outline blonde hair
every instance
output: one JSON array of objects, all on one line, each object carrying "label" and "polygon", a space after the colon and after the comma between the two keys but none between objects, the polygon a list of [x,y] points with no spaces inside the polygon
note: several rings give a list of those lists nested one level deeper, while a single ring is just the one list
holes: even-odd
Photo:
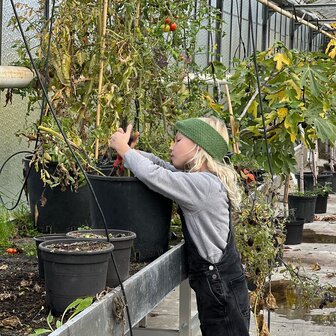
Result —
[{"label": "blonde hair", "polygon": [[[206,163],[208,171],[218,176],[221,181],[226,189],[232,206],[237,209],[241,203],[242,193],[241,189],[239,185],[239,176],[235,170],[232,164],[218,161],[213,158],[204,150],[200,146],[197,152],[189,164],[189,168],[191,172],[199,171],[203,164]],[[229,144],[229,137],[227,129],[225,123],[219,119],[214,117],[208,117],[206,118],[198,118],[200,119],[208,124],[216,130],[224,139]]]}]

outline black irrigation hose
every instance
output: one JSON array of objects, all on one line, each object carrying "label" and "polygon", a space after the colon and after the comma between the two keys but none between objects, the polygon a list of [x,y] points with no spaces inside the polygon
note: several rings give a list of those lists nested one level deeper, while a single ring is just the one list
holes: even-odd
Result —
[{"label": "black irrigation hose", "polygon": [[[26,185],[29,173],[28,171],[28,173],[25,177],[25,179],[19,194],[19,196],[15,204],[15,205],[10,208],[7,208],[4,201],[1,196],[1,193],[0,196],[0,201],[5,209],[9,211],[13,210],[17,207],[19,203],[23,192]],[[17,155],[22,154],[32,154],[32,152],[30,151],[22,150],[24,151],[19,151],[15,153],[8,157],[2,165],[0,169],[0,177],[4,167],[8,161]],[[30,169],[29,170],[30,172]]]},{"label": "black irrigation hose", "polygon": [[[18,25],[22,37],[31,63],[33,67],[39,83],[40,83],[44,96],[52,114],[59,130],[64,140],[77,164],[84,176],[89,187],[96,204],[98,208],[103,221],[106,237],[108,242],[110,242],[108,230],[106,220],[91,183],[83,167],[68,140],[57,117],[54,109],[49,98],[44,84],[37,69],[36,65],[34,61],[26,39],[15,5],[13,0],[10,0],[13,9]],[[131,336],[133,336],[131,320],[130,319],[129,309],[125,292],[123,284],[120,277],[120,274],[117,267],[113,252],[111,252],[111,256],[121,288],[122,293],[124,298],[126,311],[129,325],[129,331]]]},{"label": "black irrigation hose", "polygon": [[[49,58],[51,42],[52,29],[53,23],[53,19],[55,7],[55,1],[57,0],[53,0],[53,4],[52,8],[51,19],[49,29],[49,33],[47,53],[45,68],[44,70],[46,75],[45,76],[46,80],[48,81]],[[0,194],[0,201],[6,210],[11,211],[15,209],[18,206],[27,183],[28,178],[32,169],[30,165],[28,169],[28,170],[25,174],[24,181],[20,190],[18,198],[13,207],[7,208]],[[36,139],[33,152],[29,151],[22,151],[15,153],[6,160],[0,170],[0,175],[6,163],[13,157],[19,154],[24,153],[28,153],[33,154],[36,150],[38,145],[40,134],[38,127],[37,128],[37,132]],[[45,96],[43,96],[40,112],[39,122],[38,125],[41,125],[43,116],[43,113],[45,105]]]}]

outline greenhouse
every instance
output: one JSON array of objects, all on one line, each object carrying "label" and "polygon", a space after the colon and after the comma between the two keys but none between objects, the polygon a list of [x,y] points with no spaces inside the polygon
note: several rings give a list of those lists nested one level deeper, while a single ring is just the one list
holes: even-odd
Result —
[{"label": "greenhouse", "polygon": [[0,283],[0,335],[106,336],[137,335],[223,336],[336,335],[336,152],[336,0],[194,0],[172,1],[142,0],[0,0]]}]

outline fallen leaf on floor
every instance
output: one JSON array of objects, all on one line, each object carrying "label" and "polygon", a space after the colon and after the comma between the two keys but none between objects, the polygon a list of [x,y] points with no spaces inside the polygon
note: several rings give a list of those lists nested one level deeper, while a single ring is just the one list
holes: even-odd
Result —
[{"label": "fallen leaf on floor", "polygon": [[33,288],[34,291],[38,293],[42,292],[41,291],[41,286],[40,286],[36,283]]},{"label": "fallen leaf on floor", "polygon": [[2,264],[4,265],[0,265],[0,270],[4,270],[8,269],[8,265],[6,264]]},{"label": "fallen leaf on floor", "polygon": [[10,316],[0,321],[0,325],[4,327],[5,328],[14,329],[18,327],[18,326],[22,326],[22,324],[20,320],[17,316]]},{"label": "fallen leaf on floor", "polygon": [[27,287],[31,285],[32,283],[31,279],[30,281],[24,279],[20,282],[20,286],[25,287]]},{"label": "fallen leaf on floor", "polygon": [[331,278],[336,276],[336,273],[334,272],[330,273],[327,273],[326,276],[327,278]]},{"label": "fallen leaf on floor", "polygon": [[0,301],[2,301],[13,298],[15,301],[16,297],[13,293],[7,292],[3,292],[5,293],[0,293]]},{"label": "fallen leaf on floor", "polygon": [[330,215],[328,216],[321,217],[323,216],[320,217],[320,215],[318,220],[323,221],[336,221],[336,215]]},{"label": "fallen leaf on floor", "polygon": [[293,251],[301,251],[301,249],[297,248],[298,249],[293,249]]},{"label": "fallen leaf on floor", "polygon": [[314,263],[316,264],[312,265],[312,267],[311,267],[313,271],[317,271],[321,269],[321,267],[318,263]]}]

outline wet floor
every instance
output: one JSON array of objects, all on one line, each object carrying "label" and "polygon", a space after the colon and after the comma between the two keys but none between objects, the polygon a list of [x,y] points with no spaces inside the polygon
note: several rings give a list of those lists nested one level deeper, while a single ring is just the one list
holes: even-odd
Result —
[{"label": "wet floor", "polygon": [[332,244],[336,244],[336,236],[321,234],[319,234],[312,230],[308,229],[304,229],[303,234],[303,243],[321,243]]},{"label": "wet floor", "polygon": [[[272,281],[272,292],[276,299],[278,307],[275,312],[275,313],[288,319],[300,319],[313,322],[315,324],[329,326],[336,326],[336,299],[334,302],[330,303],[322,309],[319,308],[320,300],[316,300],[311,306],[305,306],[302,302],[300,295],[293,290],[289,285],[289,281],[283,280],[277,281]],[[336,288],[334,294],[334,298],[336,294]]]}]

